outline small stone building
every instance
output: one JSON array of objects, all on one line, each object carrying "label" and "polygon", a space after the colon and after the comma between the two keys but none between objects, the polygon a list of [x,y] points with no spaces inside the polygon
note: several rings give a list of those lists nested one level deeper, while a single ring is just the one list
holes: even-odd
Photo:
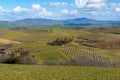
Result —
[{"label": "small stone building", "polygon": [[0,49],[0,56],[4,56],[5,54],[5,49]]}]

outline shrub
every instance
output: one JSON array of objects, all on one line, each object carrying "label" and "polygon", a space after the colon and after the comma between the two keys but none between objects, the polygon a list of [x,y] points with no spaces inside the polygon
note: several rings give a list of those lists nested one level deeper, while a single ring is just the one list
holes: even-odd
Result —
[{"label": "shrub", "polygon": [[38,64],[38,62],[34,57],[30,56],[21,56],[23,57],[19,57],[15,60],[18,61],[18,64],[28,64],[33,65],[34,63],[34,65]]},{"label": "shrub", "polygon": [[13,51],[13,54],[6,55],[2,56],[0,56],[0,63],[14,64],[38,64],[38,62],[35,58],[35,56],[33,56],[28,52],[30,51],[26,51],[22,49],[19,50],[21,54],[20,56],[15,56]]}]

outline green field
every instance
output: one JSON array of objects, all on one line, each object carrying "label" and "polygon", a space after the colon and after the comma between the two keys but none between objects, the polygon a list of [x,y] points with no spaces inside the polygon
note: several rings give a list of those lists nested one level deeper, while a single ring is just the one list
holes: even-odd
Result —
[{"label": "green field", "polygon": [[[106,29],[101,32],[100,30],[95,28],[94,30],[89,29],[85,28],[79,29],[78,30],[69,28],[61,28],[63,29],[57,28],[30,28],[22,29],[22,28],[17,30],[5,29],[1,29],[0,32],[0,39],[4,39],[8,40],[21,42],[21,44],[4,44],[0,41],[0,48],[6,48],[9,50],[16,50],[22,48],[29,51],[31,54],[35,56],[39,63],[39,65],[28,65],[8,64],[0,64],[0,80],[119,80],[120,78],[120,50],[119,39],[120,41],[120,35],[115,33],[114,33],[116,29]],[[68,43],[64,45],[48,45],[48,43],[50,43],[58,38],[63,38],[65,37],[72,37],[73,41]]]},{"label": "green field", "polygon": [[[99,56],[99,52],[101,56],[103,53],[103,59],[105,55],[106,56],[112,60],[110,61],[118,61],[120,60],[119,57],[120,57],[119,54],[120,50],[119,49],[119,44],[118,42],[120,38],[120,35],[118,34],[116,34],[108,33],[108,29],[106,33],[102,33],[98,31],[98,33],[91,32],[91,31],[85,28],[76,30],[74,29],[68,29],[50,28],[28,28],[24,29],[12,30],[6,29],[2,30],[1,28],[0,33],[0,38],[5,39],[16,41],[19,41],[23,43],[21,44],[15,44],[8,48],[8,49],[13,50],[19,49],[20,48],[27,49],[31,54],[35,55],[37,59],[38,59],[40,64],[56,62],[60,63],[63,62],[68,61],[72,58],[67,55],[66,56],[65,50],[69,48],[69,47],[73,47],[74,51],[73,52],[71,51],[73,55],[80,54],[76,52],[80,50],[83,50],[82,54],[88,55],[88,57],[91,55],[96,56],[95,59],[96,60],[98,54],[98,58]],[[56,46],[49,45],[47,44],[55,40],[56,38],[61,37],[67,37],[65,36],[70,37],[72,36],[74,39],[74,41],[65,45],[65,47],[61,46],[60,46],[54,45]],[[1,47],[3,47],[6,45],[2,44],[1,43]],[[97,40],[98,43],[92,43]],[[111,45],[114,45],[113,48],[111,48]],[[49,32],[50,29],[53,32]],[[109,45],[103,45],[105,44],[111,44]],[[104,61],[104,60],[107,60],[107,58],[102,60]],[[68,52],[66,53],[70,54]],[[75,59],[77,57],[76,55]],[[113,37],[112,39],[110,38]],[[101,43],[104,42],[106,43]],[[114,55],[113,53],[114,50]],[[66,50],[68,51],[70,50]],[[100,59],[102,59],[101,57]],[[105,30],[106,32],[106,29]],[[92,46],[94,47],[91,47]],[[106,62],[108,61],[105,61]]]},{"label": "green field", "polygon": [[91,67],[86,67],[70,66],[37,66],[27,65],[29,66],[21,65],[0,65],[0,80],[119,80],[120,78],[120,70],[119,68],[115,69],[117,68],[107,68]]}]

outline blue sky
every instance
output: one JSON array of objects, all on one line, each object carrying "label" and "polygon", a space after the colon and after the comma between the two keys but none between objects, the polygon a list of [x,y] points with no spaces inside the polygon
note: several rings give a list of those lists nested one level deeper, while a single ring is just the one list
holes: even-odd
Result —
[{"label": "blue sky", "polygon": [[8,21],[19,20],[17,19],[34,18],[46,18],[59,20],[60,19],[67,19],[78,18],[85,17],[94,19],[103,20],[120,20],[120,0],[0,0],[0,20]]}]

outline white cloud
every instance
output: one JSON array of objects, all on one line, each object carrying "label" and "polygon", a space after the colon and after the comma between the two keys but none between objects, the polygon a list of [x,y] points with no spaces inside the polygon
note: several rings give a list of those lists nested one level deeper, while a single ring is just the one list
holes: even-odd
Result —
[{"label": "white cloud", "polygon": [[13,11],[15,12],[19,12],[28,11],[28,9],[20,7],[21,6],[18,6],[14,8]]},{"label": "white cloud", "polygon": [[33,13],[34,17],[48,17],[52,15],[52,12],[47,11],[46,9],[40,6],[40,4],[33,4],[32,7],[31,13]]},{"label": "white cloud", "polygon": [[0,5],[0,10],[2,10],[3,9]]},{"label": "white cloud", "polygon": [[87,12],[93,15],[94,16],[104,16],[112,14],[108,11],[89,11],[91,12]]},{"label": "white cloud", "polygon": [[115,9],[117,11],[115,12],[120,12],[120,7]]},{"label": "white cloud", "polygon": [[0,6],[0,12],[5,12],[6,10],[2,8],[4,7]]},{"label": "white cloud", "polygon": [[109,8],[114,10],[115,11],[119,13],[120,11],[120,3],[111,3],[110,5],[109,3]]},{"label": "white cloud", "polygon": [[48,12],[44,7],[41,12],[38,13],[38,16],[45,17],[47,17],[52,16],[52,12]]},{"label": "white cloud", "polygon": [[95,9],[93,8],[97,9],[96,8],[100,9],[107,6],[105,2],[105,0],[75,0],[75,4],[77,8],[86,8]]},{"label": "white cloud", "polygon": [[65,9],[63,10],[62,11],[63,14],[68,14],[70,12],[66,9]]},{"label": "white cloud", "polygon": [[98,3],[94,4],[90,4],[86,5],[86,9],[87,8],[99,9],[104,8],[104,9],[108,6],[104,3]]},{"label": "white cloud", "polygon": [[47,18],[51,17],[53,13],[49,11],[45,8],[41,7],[40,4],[34,4],[30,6],[32,7],[30,8],[23,8],[25,7],[18,6],[12,9],[3,9],[0,5],[0,16],[2,20],[11,20],[11,18],[14,20],[22,19],[27,18]]},{"label": "white cloud", "polygon": [[89,0],[88,2],[93,4],[94,3],[103,3],[107,0]]},{"label": "white cloud", "polygon": [[91,11],[90,14],[95,15],[99,15],[99,13],[95,11]]},{"label": "white cloud", "polygon": [[111,7],[120,7],[120,3],[113,3],[109,4],[110,6]]},{"label": "white cloud", "polygon": [[75,9],[76,10],[70,10],[64,9],[61,11],[63,15],[77,15],[78,13],[79,12]]},{"label": "white cloud", "polygon": [[86,4],[88,1],[89,0],[75,0],[75,5],[79,8],[83,8]]},{"label": "white cloud", "polygon": [[55,7],[59,7],[59,6],[63,7],[68,5],[68,3],[62,2],[50,2],[49,1],[48,6]]},{"label": "white cloud", "polygon": [[41,6],[38,4],[34,4],[33,3],[32,8],[37,10],[41,9]]},{"label": "white cloud", "polygon": [[74,10],[69,13],[72,15],[77,15],[78,14],[78,10]]},{"label": "white cloud", "polygon": [[[0,15],[1,19],[11,19],[9,20],[14,19],[15,21],[15,19],[32,18],[52,18],[57,19],[70,18],[86,16],[98,16],[98,17],[111,15],[112,13],[115,17],[116,16],[120,14],[120,3],[107,3],[106,0],[74,0],[75,2],[76,3],[72,3],[68,4],[70,3],[60,2],[48,2],[47,5],[49,6],[45,7],[43,7],[39,4],[33,4],[32,3],[31,8],[27,8],[19,6],[15,7],[12,9],[4,9],[1,5],[0,8]],[[48,7],[49,7],[52,6],[52,10],[49,8]],[[47,8],[51,10],[52,11],[47,10]],[[55,8],[58,7],[57,9]],[[55,11],[53,10],[56,9]],[[108,11],[110,12],[107,12]]]}]

